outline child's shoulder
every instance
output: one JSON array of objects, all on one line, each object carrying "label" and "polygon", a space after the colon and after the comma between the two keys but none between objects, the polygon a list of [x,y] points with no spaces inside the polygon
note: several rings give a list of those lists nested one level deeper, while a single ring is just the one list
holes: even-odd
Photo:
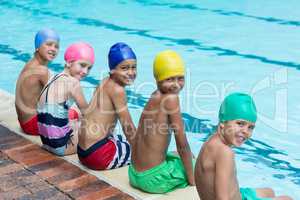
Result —
[{"label": "child's shoulder", "polygon": [[46,83],[49,76],[50,72],[48,68],[46,66],[40,65],[34,65],[29,63],[25,65],[21,72],[19,76],[19,78],[30,77],[34,77],[40,80],[45,80]]},{"label": "child's shoulder", "polygon": [[233,160],[234,158],[234,152],[231,147],[230,147],[226,145],[220,144],[221,145],[217,145],[216,148],[216,154],[217,158],[226,158],[228,160]]},{"label": "child's shoulder", "polygon": [[80,81],[77,79],[71,76],[63,75],[62,74],[62,79],[64,84],[66,84],[70,87],[72,88],[80,86]]},{"label": "child's shoulder", "polygon": [[163,102],[163,106],[167,109],[174,110],[174,109],[178,109],[180,106],[180,102],[179,98],[177,94],[162,94],[160,98],[160,101]]},{"label": "child's shoulder", "polygon": [[49,70],[48,67],[44,65],[36,65],[36,64],[32,62],[28,62],[24,67],[25,70],[39,70],[43,72],[47,72],[48,74]]},{"label": "child's shoulder", "polygon": [[234,156],[234,152],[231,147],[230,147],[219,141],[219,138],[215,135],[205,143],[205,146],[211,150],[209,151],[214,151],[216,155],[221,156],[227,156],[231,157]]},{"label": "child's shoulder", "polygon": [[110,78],[106,80],[103,84],[103,88],[104,88],[110,93],[114,95],[126,95],[125,87],[122,86],[116,83],[112,80]]}]

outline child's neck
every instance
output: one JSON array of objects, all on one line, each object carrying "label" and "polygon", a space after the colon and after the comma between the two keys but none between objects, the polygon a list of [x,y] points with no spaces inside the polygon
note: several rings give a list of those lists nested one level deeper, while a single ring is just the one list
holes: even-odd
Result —
[{"label": "child's neck", "polygon": [[40,53],[35,52],[34,61],[35,62],[39,65],[43,65],[47,66],[49,62],[48,60],[42,58],[39,54]]},{"label": "child's neck", "polygon": [[116,78],[115,77],[113,74],[110,74],[109,78],[114,82],[120,86],[123,87],[127,86],[124,84]]},{"label": "child's neck", "polygon": [[231,147],[233,146],[227,142],[224,136],[224,132],[223,134],[221,128],[218,128],[217,131],[216,136],[217,134],[218,139],[225,145]]},{"label": "child's neck", "polygon": [[69,69],[66,67],[65,67],[62,73],[67,74],[65,75],[71,76]]}]

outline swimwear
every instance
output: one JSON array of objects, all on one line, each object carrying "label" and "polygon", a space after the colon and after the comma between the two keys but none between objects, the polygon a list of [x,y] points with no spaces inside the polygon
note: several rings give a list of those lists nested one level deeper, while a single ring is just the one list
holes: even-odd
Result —
[{"label": "swimwear", "polygon": [[179,156],[168,153],[164,162],[152,168],[145,171],[140,172],[136,171],[132,165],[129,166],[128,172],[130,184],[134,187],[142,190],[149,193],[165,193],[170,192],[176,189],[181,188],[188,186],[188,182],[185,171],[182,161]]},{"label": "swimwear", "polygon": [[71,108],[70,108],[68,112],[68,116],[69,120],[78,120],[79,119],[79,115],[77,111],[75,109]]},{"label": "swimwear", "polygon": [[63,156],[66,148],[69,143],[72,136],[73,131],[69,124],[68,112],[70,107],[74,102],[72,98],[62,103],[48,103],[48,91],[51,84],[59,78],[63,76],[63,74],[59,74],[54,76],[44,88],[42,91],[40,97],[46,90],[46,99],[43,105],[38,104],[38,110],[37,108],[38,116],[37,114],[38,120],[38,127],[40,135],[44,148],[49,151],[60,156]]},{"label": "swimwear", "polygon": [[123,135],[109,135],[109,136],[99,141],[87,149],[88,150],[83,150],[78,144],[77,148],[77,152],[79,159],[83,165],[87,166],[91,169],[99,170],[112,169],[122,167],[126,165],[130,164],[131,153],[130,146],[126,139],[121,136]]},{"label": "swimwear", "polygon": [[21,127],[24,132],[25,133],[31,135],[39,135],[37,123],[38,119],[37,120],[37,115],[34,116],[26,122],[22,123],[19,121]]}]

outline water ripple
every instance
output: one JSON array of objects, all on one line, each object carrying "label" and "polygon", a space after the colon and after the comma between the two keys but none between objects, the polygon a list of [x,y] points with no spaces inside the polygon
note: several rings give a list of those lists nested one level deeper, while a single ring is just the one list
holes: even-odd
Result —
[{"label": "water ripple", "polygon": [[192,4],[184,4],[168,3],[164,3],[150,2],[146,0],[135,0],[135,2],[137,2],[143,5],[144,6],[154,6],[167,7],[172,9],[189,10],[194,10],[211,12],[217,14],[224,16],[235,16],[253,19],[262,21],[270,23],[275,23],[279,25],[292,26],[300,26],[300,21],[288,20],[276,18],[270,16],[266,17],[258,16],[251,15],[240,12],[234,11],[228,11],[220,9],[214,9],[202,8]]},{"label": "water ripple", "polygon": [[72,21],[78,24],[105,28],[111,30],[115,31],[124,32],[127,34],[140,36],[142,37],[165,42],[187,47],[193,47],[198,50],[205,51],[214,52],[218,56],[231,56],[253,60],[259,61],[263,63],[276,65],[294,68],[300,70],[300,64],[294,62],[275,60],[263,56],[252,54],[244,54],[237,51],[229,49],[216,46],[212,46],[206,45],[193,39],[187,38],[175,38],[150,34],[150,30],[136,29],[125,27],[120,26],[110,23],[106,22],[96,19],[84,18],[80,17],[78,18],[70,16],[64,12],[60,14],[45,10],[36,9],[29,6],[14,4],[8,1],[2,1],[0,5],[9,7],[10,8],[18,8],[28,12],[29,10],[33,14],[40,14],[48,16],[56,17]]}]

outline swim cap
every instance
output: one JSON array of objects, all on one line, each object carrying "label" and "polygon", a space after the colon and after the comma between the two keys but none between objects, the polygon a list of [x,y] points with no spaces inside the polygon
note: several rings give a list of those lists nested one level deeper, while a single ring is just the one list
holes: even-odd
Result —
[{"label": "swim cap", "polygon": [[35,36],[35,49],[39,48],[43,43],[49,40],[53,40],[54,41],[59,42],[60,39],[59,36],[54,30],[50,29],[43,29],[39,31],[38,31]]},{"label": "swim cap", "polygon": [[241,119],[249,121],[253,123],[255,123],[257,119],[257,113],[255,104],[253,100],[249,95],[242,93],[232,93],[225,98],[220,108],[219,113],[219,121],[222,122],[233,120]]},{"label": "swim cap", "polygon": [[78,43],[71,44],[66,50],[64,56],[65,61],[68,63],[79,60],[88,60],[93,66],[94,62],[94,51],[92,47],[88,44],[83,42],[76,42]]},{"label": "swim cap", "polygon": [[136,59],[136,56],[132,49],[126,44],[121,42],[114,44],[110,49],[108,56],[109,65],[110,69],[111,70],[115,69],[118,64],[125,60],[130,59]]},{"label": "swim cap", "polygon": [[157,54],[154,60],[153,69],[154,76],[157,81],[161,81],[174,76],[184,76],[184,74],[185,68],[184,63],[180,56],[175,52],[171,50],[166,50]]}]

